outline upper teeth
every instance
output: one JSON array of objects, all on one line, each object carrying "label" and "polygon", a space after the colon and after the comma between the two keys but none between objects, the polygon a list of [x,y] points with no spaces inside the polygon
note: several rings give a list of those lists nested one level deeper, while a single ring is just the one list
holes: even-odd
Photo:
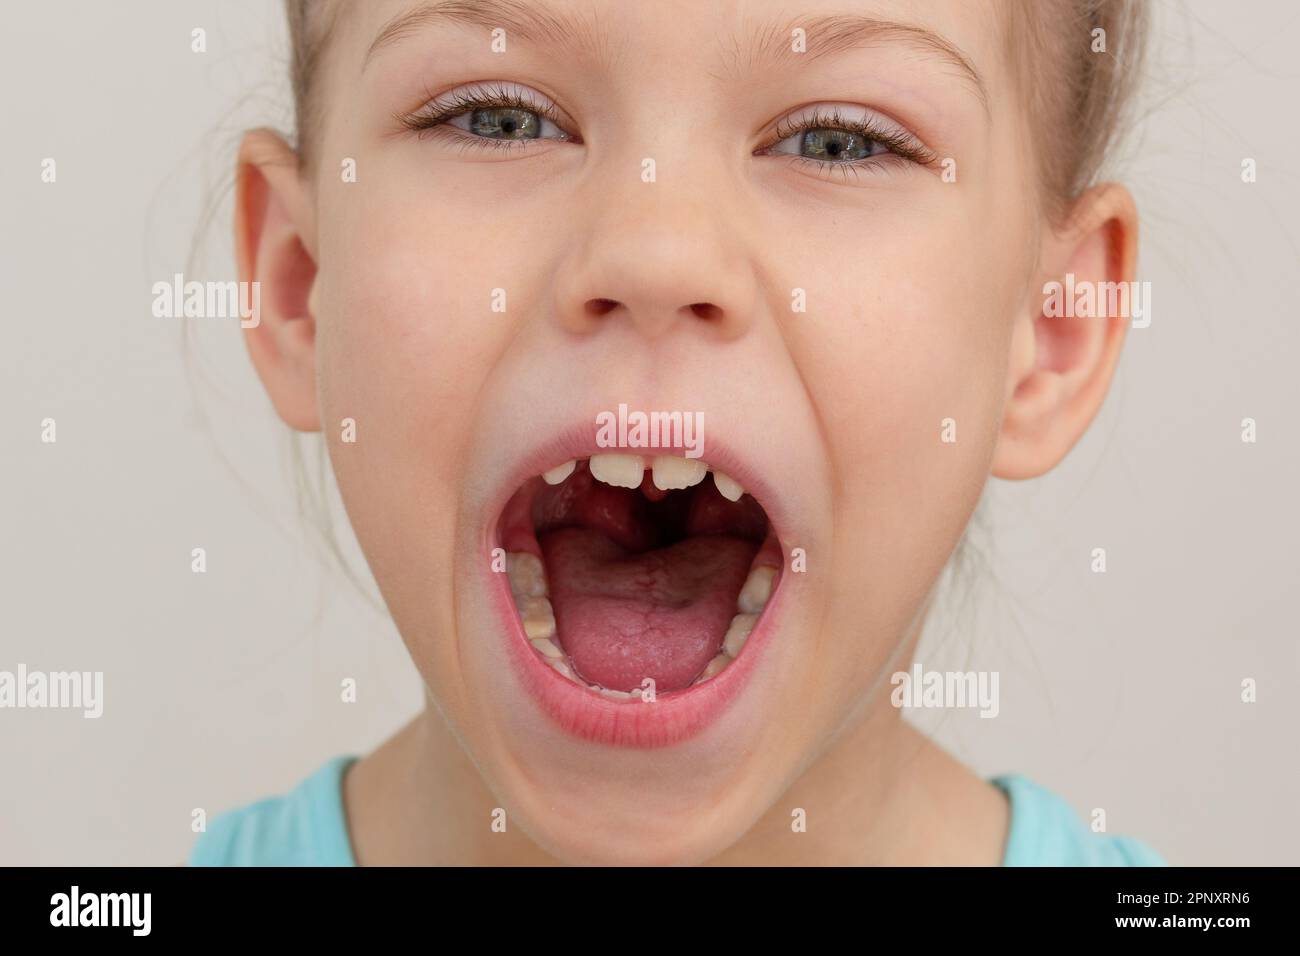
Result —
[{"label": "upper teeth", "polygon": [[714,482],[717,489],[722,496],[732,501],[738,501],[740,497],[744,494],[744,489],[740,484],[721,472],[714,471]]},{"label": "upper teeth", "polygon": [[[622,453],[603,453],[590,456],[589,469],[595,479],[611,486],[633,489],[641,486],[647,462],[642,456]],[[670,456],[655,456],[650,463],[653,485],[661,491],[686,489],[700,483],[710,469],[702,460]],[[743,486],[725,474],[714,470],[714,483],[719,493],[731,501],[738,501],[745,493]],[[571,460],[544,472],[542,476],[548,485],[557,485],[567,479],[576,469],[576,460]]]},{"label": "upper teeth", "polygon": [[704,462],[698,459],[689,459],[667,456],[656,456],[653,461],[652,481],[655,487],[661,490],[678,490],[688,488],[702,481],[708,469]]},{"label": "upper teeth", "polygon": [[564,481],[576,469],[576,460],[570,460],[543,473],[543,478],[547,484],[556,485]]},{"label": "upper teeth", "polygon": [[598,454],[590,457],[589,464],[591,474],[598,480],[611,486],[635,489],[641,485],[644,468],[644,461],[640,456],[621,454]]}]

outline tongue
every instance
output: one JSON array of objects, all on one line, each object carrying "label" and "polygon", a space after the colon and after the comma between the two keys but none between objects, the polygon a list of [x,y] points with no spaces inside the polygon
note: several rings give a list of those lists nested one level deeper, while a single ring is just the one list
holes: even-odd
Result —
[{"label": "tongue", "polygon": [[666,547],[641,552],[626,549],[598,529],[569,527],[544,533],[541,537],[558,637],[576,672],[587,682],[624,692],[641,687],[645,677],[653,678],[657,694],[687,687],[718,652],[729,622],[736,612],[736,600],[759,544],[749,538],[724,534],[695,535]]}]

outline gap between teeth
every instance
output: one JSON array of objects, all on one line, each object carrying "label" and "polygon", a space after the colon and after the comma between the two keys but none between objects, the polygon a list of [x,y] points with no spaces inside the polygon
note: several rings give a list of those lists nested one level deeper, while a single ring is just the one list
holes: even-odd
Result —
[{"label": "gap between teeth", "polygon": [[[548,594],[543,563],[537,556],[527,553],[507,553],[506,566],[512,594],[527,637],[538,655],[564,677],[590,690],[612,699],[625,700],[642,696],[639,689],[628,692],[613,690],[584,682],[574,672],[563,649],[553,640],[556,634],[556,622]],[[726,630],[721,651],[707,665],[691,686],[697,685],[717,676],[738,656],[770,597],[775,583],[776,568],[760,566],[752,568],[737,598],[737,611]]]},{"label": "gap between teeth", "polygon": [[[643,456],[619,453],[605,453],[590,456],[588,460],[590,472],[595,479],[611,486],[632,489],[640,488],[648,464]],[[702,460],[671,456],[655,456],[650,463],[653,485],[660,490],[683,490],[700,483],[710,470]],[[746,493],[744,487],[722,472],[713,469],[714,484],[719,493],[732,502],[737,501]],[[558,485],[567,479],[576,469],[577,459],[572,459],[542,473],[542,478],[548,485]]]}]

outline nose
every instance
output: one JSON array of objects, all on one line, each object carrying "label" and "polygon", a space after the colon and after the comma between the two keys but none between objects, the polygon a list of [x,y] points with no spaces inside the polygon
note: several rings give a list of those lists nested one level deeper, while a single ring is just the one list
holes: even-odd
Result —
[{"label": "nose", "polygon": [[624,181],[593,190],[590,216],[578,218],[581,239],[561,264],[556,277],[555,319],[568,331],[587,334],[621,321],[649,340],[688,330],[722,340],[737,338],[753,323],[757,299],[756,278],[734,217],[728,214],[724,187],[704,181],[644,182],[634,173]]}]

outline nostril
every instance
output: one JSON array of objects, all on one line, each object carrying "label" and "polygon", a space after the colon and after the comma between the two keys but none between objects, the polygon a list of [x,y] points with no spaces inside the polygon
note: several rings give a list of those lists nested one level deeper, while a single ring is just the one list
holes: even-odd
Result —
[{"label": "nostril", "polygon": [[589,315],[593,317],[601,317],[607,314],[618,306],[618,302],[614,300],[603,298],[595,298],[587,301],[585,308]]},{"label": "nostril", "polygon": [[695,303],[689,307],[696,317],[709,321],[713,321],[720,320],[722,316],[722,310],[718,307],[710,303]]}]

